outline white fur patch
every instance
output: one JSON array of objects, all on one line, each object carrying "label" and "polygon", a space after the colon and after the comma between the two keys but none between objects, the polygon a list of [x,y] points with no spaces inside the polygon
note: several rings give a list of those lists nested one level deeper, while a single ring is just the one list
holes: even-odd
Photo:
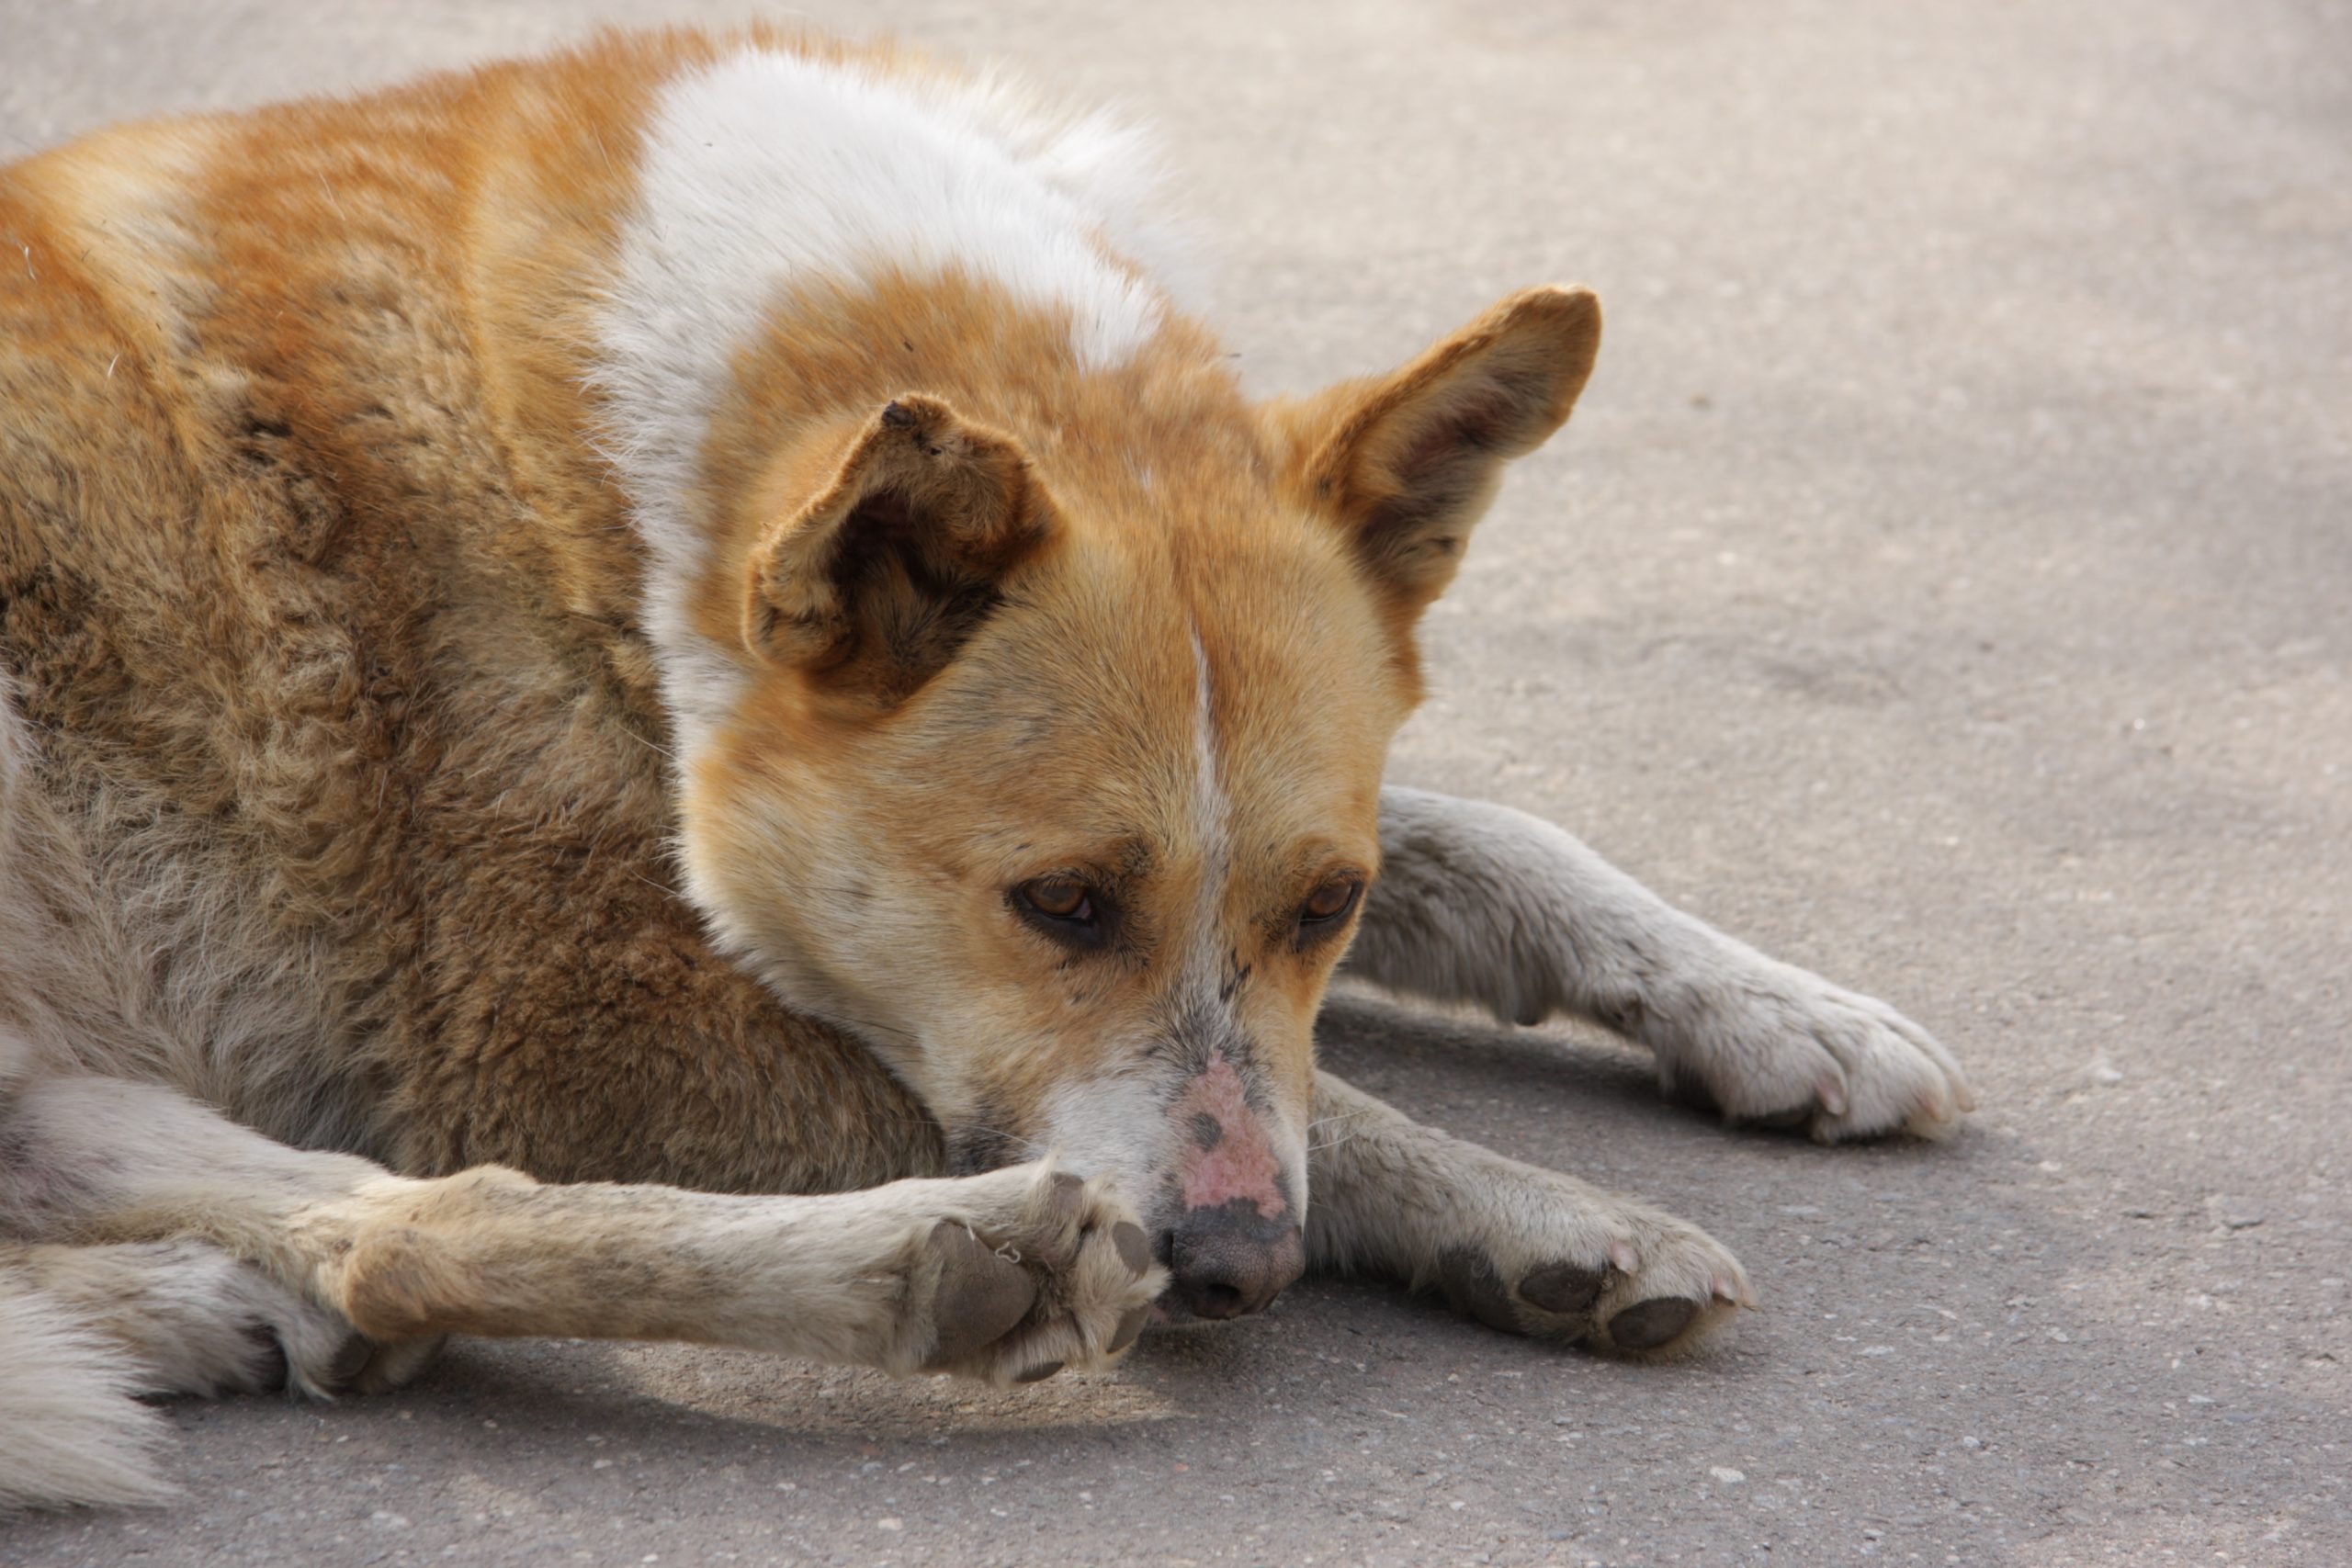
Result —
[{"label": "white fur patch", "polygon": [[707,525],[690,502],[710,416],[729,384],[736,357],[783,288],[828,280],[852,283],[886,266],[914,275],[960,273],[998,286],[1022,303],[1069,314],[1070,352],[1081,367],[1110,367],[1130,357],[1167,318],[1168,293],[1108,258],[1106,242],[1159,261],[1172,241],[1150,216],[1157,173],[1142,141],[1107,118],[1049,116],[1002,82],[899,77],[752,49],[668,85],[650,120],[642,151],[639,206],[625,223],[611,300],[599,318],[600,360],[591,378],[610,398],[606,440],[650,557],[645,610],[685,762],[740,695],[743,677],[732,656],[694,633],[686,604],[706,558]]},{"label": "white fur patch", "polygon": [[[1043,1149],[1062,1168],[1084,1177],[1111,1179],[1122,1192],[1136,1194],[1138,1201],[1147,1201],[1175,1146],[1167,1108],[1168,1081],[1149,1070],[1110,1071],[1097,1077],[1056,1082],[1046,1092],[1040,1106],[1040,1122],[1046,1131]],[[1111,1054],[1115,1061],[1140,1062],[1146,1060],[1143,1043]]]},{"label": "white fur patch", "polygon": [[1189,1010],[1197,1018],[1230,1017],[1230,1004],[1220,994],[1227,946],[1223,923],[1223,901],[1231,869],[1231,804],[1222,781],[1218,738],[1216,727],[1212,671],[1204,646],[1195,626],[1192,636],[1196,678],[1194,725],[1195,774],[1193,803],[1193,830],[1201,870],[1192,943],[1180,981]]},{"label": "white fur patch", "polygon": [[173,1491],[155,1463],[154,1452],[167,1432],[159,1416],[135,1401],[139,1371],[120,1348],[81,1325],[65,1305],[38,1292],[23,1292],[0,1273],[0,1516],[28,1506],[124,1505],[158,1502]]},{"label": "white fur patch", "polygon": [[1195,826],[1204,868],[1202,913],[1204,929],[1214,932],[1230,857],[1230,802],[1222,784],[1211,669],[1204,644],[1196,627],[1192,637],[1196,676],[1196,701],[1194,731],[1196,772],[1194,807]]}]

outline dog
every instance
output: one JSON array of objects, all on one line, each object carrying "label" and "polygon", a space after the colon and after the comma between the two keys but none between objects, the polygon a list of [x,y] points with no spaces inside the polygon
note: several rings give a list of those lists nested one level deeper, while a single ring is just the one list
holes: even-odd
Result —
[{"label": "dog", "polygon": [[1252,402],[1184,290],[1184,232],[1162,215],[1148,146],[1119,124],[895,49],[757,28],[631,35],[362,97],[124,126],[0,170],[0,1505],[136,1504],[167,1490],[146,1394],[391,1387],[448,1335],[663,1337],[1012,1383],[1117,1359],[1159,1311],[1222,1320],[1259,1312],[1308,1267],[1429,1286],[1492,1327],[1641,1358],[1686,1351],[1753,1300],[1739,1262],[1687,1222],[1426,1129],[1316,1066],[1312,1028],[1333,972],[1525,1025],[1573,1014],[1648,1047],[1665,1089],[1826,1140],[1949,1130],[1973,1100],[1954,1059],[1917,1024],[1676,912],[1558,829],[1503,807],[1382,785],[1385,750],[1422,692],[1415,636],[1502,474],[1565,423],[1593,367],[1601,319],[1589,290],[1541,286],[1513,295],[1407,365],[1305,398]]}]

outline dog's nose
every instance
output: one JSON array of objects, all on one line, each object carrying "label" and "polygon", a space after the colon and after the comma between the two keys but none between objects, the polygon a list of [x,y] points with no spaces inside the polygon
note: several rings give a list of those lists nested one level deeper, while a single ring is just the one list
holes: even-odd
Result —
[{"label": "dog's nose", "polygon": [[1304,1248],[1300,1226],[1287,1220],[1266,1218],[1253,1203],[1239,1201],[1187,1211],[1162,1240],[1176,1294],[1185,1307],[1200,1318],[1230,1319],[1261,1311],[1304,1271]]}]

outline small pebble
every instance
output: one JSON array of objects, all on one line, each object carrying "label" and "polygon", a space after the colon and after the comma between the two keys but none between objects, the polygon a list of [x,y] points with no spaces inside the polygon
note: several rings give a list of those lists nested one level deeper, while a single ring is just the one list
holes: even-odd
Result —
[{"label": "small pebble", "polygon": [[2209,1200],[2208,1206],[2218,1222],[2228,1230],[2242,1230],[2262,1225],[2267,1216],[2263,1212],[2244,1199],[2229,1195],[2220,1195]]}]

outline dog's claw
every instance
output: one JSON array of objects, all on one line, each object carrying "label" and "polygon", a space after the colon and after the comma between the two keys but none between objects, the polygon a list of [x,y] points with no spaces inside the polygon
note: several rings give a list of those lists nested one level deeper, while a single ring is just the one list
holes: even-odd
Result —
[{"label": "dog's claw", "polygon": [[1833,1117],[1845,1115],[1849,1108],[1844,1084],[1833,1077],[1825,1074],[1815,1083],[1815,1092],[1823,1110]]},{"label": "dog's claw", "polygon": [[1148,1306],[1133,1308],[1117,1325],[1111,1339],[1104,1348],[1104,1356],[1116,1356],[1122,1354],[1137,1340],[1153,1309]]}]

